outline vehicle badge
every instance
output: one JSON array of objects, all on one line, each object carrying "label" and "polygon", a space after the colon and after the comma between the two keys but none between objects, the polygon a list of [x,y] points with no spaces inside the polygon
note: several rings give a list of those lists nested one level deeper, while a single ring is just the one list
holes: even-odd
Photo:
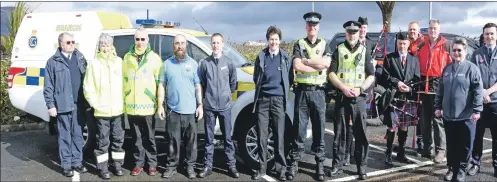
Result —
[{"label": "vehicle badge", "polygon": [[188,73],[191,69],[191,66],[189,65],[185,65],[185,69]]}]

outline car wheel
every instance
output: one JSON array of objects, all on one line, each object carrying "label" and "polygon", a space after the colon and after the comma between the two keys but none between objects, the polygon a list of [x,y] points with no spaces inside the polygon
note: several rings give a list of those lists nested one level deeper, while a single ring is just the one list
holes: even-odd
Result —
[{"label": "car wheel", "polygon": [[[239,144],[240,158],[241,156],[247,166],[252,169],[259,169],[259,155],[258,151],[259,149],[257,143],[258,138],[258,134],[255,122],[255,117],[251,117],[254,119],[249,122],[248,120],[246,123],[250,123],[241,128],[241,133],[238,144]],[[269,135],[267,150],[268,148],[267,157],[267,169],[272,169],[272,162],[274,158],[274,144],[273,133],[270,127],[268,131]]]}]

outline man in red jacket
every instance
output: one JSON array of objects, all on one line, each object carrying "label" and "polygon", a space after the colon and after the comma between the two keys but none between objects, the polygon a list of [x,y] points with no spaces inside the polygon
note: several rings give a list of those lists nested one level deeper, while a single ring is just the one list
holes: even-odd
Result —
[{"label": "man in red jacket", "polygon": [[423,141],[424,147],[422,156],[428,158],[432,157],[431,152],[432,136],[431,132],[433,127],[434,132],[435,150],[436,154],[434,160],[437,163],[441,163],[444,161],[446,144],[445,139],[445,134],[443,127],[442,119],[434,117],[434,109],[433,111],[435,93],[438,88],[440,76],[445,66],[451,62],[450,54],[450,46],[445,37],[440,36],[440,21],[433,19],[429,21],[428,35],[424,40],[424,44],[419,51],[418,56],[420,63],[421,80],[425,82],[419,85],[420,97],[422,103],[419,113],[420,113],[420,121],[422,129]]}]

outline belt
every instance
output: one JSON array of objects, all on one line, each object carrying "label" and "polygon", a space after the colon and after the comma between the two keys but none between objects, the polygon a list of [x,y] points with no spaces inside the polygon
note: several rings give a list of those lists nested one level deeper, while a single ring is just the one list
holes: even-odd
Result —
[{"label": "belt", "polygon": [[312,85],[302,84],[298,84],[297,87],[299,90],[310,91],[320,90],[324,90],[324,86],[320,85]]}]

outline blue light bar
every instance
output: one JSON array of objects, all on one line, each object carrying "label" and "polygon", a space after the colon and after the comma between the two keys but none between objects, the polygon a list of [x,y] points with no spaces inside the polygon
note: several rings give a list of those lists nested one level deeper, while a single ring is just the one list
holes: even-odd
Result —
[{"label": "blue light bar", "polygon": [[148,25],[152,25],[156,24],[157,21],[153,19],[137,19],[136,22],[136,24]]},{"label": "blue light bar", "polygon": [[428,31],[428,28],[421,28],[420,31],[424,32]]}]

